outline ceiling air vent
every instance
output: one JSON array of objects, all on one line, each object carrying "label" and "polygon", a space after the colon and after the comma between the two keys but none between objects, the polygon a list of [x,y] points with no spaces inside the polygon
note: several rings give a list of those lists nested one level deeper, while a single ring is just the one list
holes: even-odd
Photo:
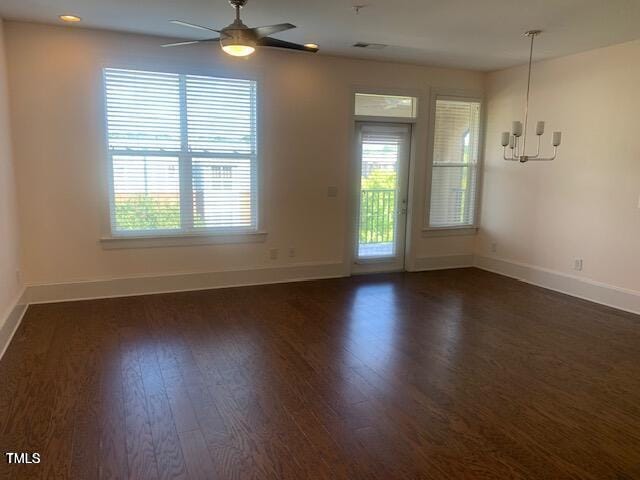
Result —
[{"label": "ceiling air vent", "polygon": [[384,44],[372,43],[360,42],[358,42],[354,44],[353,43],[353,47],[367,49],[377,49],[375,50],[383,49],[387,47],[388,46]]}]

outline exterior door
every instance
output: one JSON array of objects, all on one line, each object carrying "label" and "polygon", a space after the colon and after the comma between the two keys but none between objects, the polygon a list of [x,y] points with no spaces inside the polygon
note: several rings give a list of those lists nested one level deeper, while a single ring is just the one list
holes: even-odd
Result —
[{"label": "exterior door", "polygon": [[359,169],[358,202],[354,247],[355,248],[353,272],[358,273],[403,270],[404,266],[407,213],[408,177],[411,139],[411,124],[357,123],[357,136],[356,155]]}]

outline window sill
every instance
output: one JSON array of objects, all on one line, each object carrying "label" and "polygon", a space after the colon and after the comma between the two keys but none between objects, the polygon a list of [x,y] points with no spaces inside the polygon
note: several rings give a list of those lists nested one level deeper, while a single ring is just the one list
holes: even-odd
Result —
[{"label": "window sill", "polygon": [[144,236],[116,236],[104,237],[99,240],[104,250],[123,249],[191,246],[221,244],[261,243],[266,240],[267,232],[261,231],[254,232],[222,233],[209,233]]},{"label": "window sill", "polygon": [[422,233],[422,238],[433,237],[439,237],[462,236],[469,236],[476,235],[478,231],[478,227],[470,226],[466,226],[462,227],[449,227],[427,228],[423,228]]}]

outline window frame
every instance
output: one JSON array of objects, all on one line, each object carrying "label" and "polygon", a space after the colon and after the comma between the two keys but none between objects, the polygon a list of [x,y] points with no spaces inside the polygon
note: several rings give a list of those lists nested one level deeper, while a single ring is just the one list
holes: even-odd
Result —
[{"label": "window frame", "polygon": [[[196,67],[177,68],[173,67],[158,67],[157,63],[152,67],[137,63],[133,64],[108,62],[100,66],[100,77],[102,101],[102,119],[101,132],[104,148],[104,172],[107,182],[104,194],[103,218],[101,230],[100,242],[105,249],[214,244],[262,242],[267,238],[264,219],[262,151],[263,142],[262,129],[262,75],[231,71]],[[187,152],[184,145],[179,151],[113,150],[109,148],[106,76],[104,71],[108,69],[117,69],[181,75],[181,84],[188,75],[252,81],[255,86],[255,152],[251,154],[223,154],[207,152]],[[191,193],[191,188],[183,188],[187,183],[192,187],[191,167],[193,158],[245,158],[254,156],[255,179],[253,177],[255,225],[250,227],[195,227],[175,229],[140,230],[118,231],[113,229],[112,212],[112,203],[114,184],[112,158],[119,155],[162,157],[177,157],[180,171],[180,187],[181,205],[190,204],[190,200],[183,198]],[[181,137],[185,136],[186,113],[185,107],[185,91],[181,88]],[[185,215],[192,216],[192,211],[185,212],[181,209],[181,224],[185,220]]]},{"label": "window frame", "polygon": [[[471,235],[475,234],[478,229],[481,210],[482,186],[484,159],[484,133],[486,114],[485,100],[483,94],[476,91],[444,89],[432,89],[430,97],[427,160],[425,186],[426,198],[422,232],[423,236]],[[478,159],[476,165],[476,189],[474,201],[475,208],[472,223],[463,225],[439,226],[430,226],[430,220],[434,163],[436,107],[438,100],[444,100],[474,102],[480,103],[480,109],[478,143]]]},{"label": "window frame", "polygon": [[[349,119],[352,123],[359,122],[386,123],[403,123],[416,125],[424,119],[426,110],[423,105],[426,101],[428,89],[425,91],[414,89],[375,87],[360,84],[356,84],[351,86],[349,101]],[[412,97],[416,99],[416,117],[397,117],[362,115],[355,114],[355,98],[357,94],[386,96],[387,95],[391,96]]]}]

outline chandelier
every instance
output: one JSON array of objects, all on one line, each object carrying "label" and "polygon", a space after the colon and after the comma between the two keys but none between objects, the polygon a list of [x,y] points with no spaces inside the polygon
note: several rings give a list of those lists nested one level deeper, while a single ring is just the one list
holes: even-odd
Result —
[{"label": "chandelier", "polygon": [[[525,32],[524,36],[530,37],[531,41],[530,48],[528,76],[525,111],[524,112],[524,124],[520,121],[512,121],[512,132],[503,132],[501,142],[504,151],[503,156],[505,161],[516,161],[521,163],[525,163],[529,161],[551,161],[555,159],[557,154],[557,149],[561,142],[561,131],[553,132],[552,144],[554,149],[551,157],[541,157],[541,141],[545,128],[545,121],[538,121],[536,126],[537,148],[535,155],[526,153],[529,102],[531,83],[531,76],[534,40],[536,36],[540,34],[542,30],[532,30]],[[507,146],[510,150],[510,154],[507,156]]]}]

